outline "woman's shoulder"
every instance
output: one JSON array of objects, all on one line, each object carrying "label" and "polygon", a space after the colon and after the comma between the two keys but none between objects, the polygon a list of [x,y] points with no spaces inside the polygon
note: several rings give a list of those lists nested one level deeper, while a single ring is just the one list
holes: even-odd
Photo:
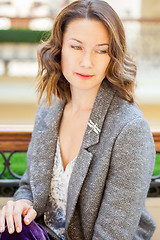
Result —
[{"label": "woman's shoulder", "polygon": [[42,124],[44,123],[46,118],[48,117],[49,119],[49,116],[54,114],[54,112],[56,113],[60,108],[61,110],[61,105],[63,105],[63,104],[58,98],[55,103],[54,100],[54,96],[50,105],[47,102],[46,104],[46,100],[44,97],[41,101],[38,107],[35,119],[34,127],[39,126],[39,127],[44,125]]},{"label": "woman's shoulder", "polygon": [[143,113],[136,103],[130,103],[125,100],[121,98],[117,95],[116,94],[111,104],[106,118],[106,122],[105,127],[109,125],[115,132],[120,133],[125,129],[127,129],[129,132],[134,126],[134,130],[138,132],[141,130],[143,132],[148,132],[150,136],[151,134],[151,132],[150,127],[148,122],[144,116]]},{"label": "woman's shoulder", "polygon": [[[118,91],[112,88],[105,82],[104,81],[99,92],[99,98],[97,98],[98,100],[97,109],[96,109],[98,112],[99,105],[102,105],[104,110],[105,108],[107,116],[110,115],[114,118],[117,118],[119,122],[126,122],[131,121],[135,119],[143,119],[145,122],[145,118],[141,110],[136,102],[134,103],[132,103],[124,99]],[[110,108],[106,108],[106,103],[108,103],[108,107]]]},{"label": "woman's shoulder", "polygon": [[117,139],[117,143],[119,144],[118,141],[120,141],[122,145],[127,141],[134,144],[132,146],[136,146],[141,143],[142,144],[146,144],[146,146],[150,146],[150,147],[154,153],[154,143],[150,126],[148,122],[144,116],[138,105],[134,103],[130,103],[117,96],[115,96],[112,102],[109,110],[107,115],[106,116],[104,126],[104,131],[108,133],[113,139]]},{"label": "woman's shoulder", "polygon": [[115,112],[122,121],[131,121],[136,119],[140,119],[146,121],[145,117],[144,117],[143,113],[140,108],[136,102],[135,103],[131,103],[123,99],[117,95],[116,94],[112,105]]}]

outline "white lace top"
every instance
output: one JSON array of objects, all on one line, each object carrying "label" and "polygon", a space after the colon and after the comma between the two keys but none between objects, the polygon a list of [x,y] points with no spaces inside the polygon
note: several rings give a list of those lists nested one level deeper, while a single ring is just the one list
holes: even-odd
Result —
[{"label": "white lace top", "polygon": [[61,239],[66,239],[65,234],[65,228],[66,210],[67,198],[69,181],[73,168],[76,158],[71,161],[71,162],[66,165],[65,171],[63,164],[60,149],[60,145],[59,138],[58,138],[55,158],[53,170],[53,174],[51,182],[51,188],[48,201],[47,204],[47,209],[45,213],[44,214],[44,221],[47,226],[57,234],[60,238]]}]

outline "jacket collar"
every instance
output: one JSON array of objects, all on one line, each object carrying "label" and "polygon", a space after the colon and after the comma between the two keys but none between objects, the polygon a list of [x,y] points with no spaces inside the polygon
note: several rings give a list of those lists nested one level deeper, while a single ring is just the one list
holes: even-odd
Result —
[{"label": "jacket collar", "polygon": [[94,104],[88,123],[86,131],[84,137],[82,146],[83,148],[87,148],[99,142],[99,139],[100,135],[103,125],[104,120],[110,105],[112,100],[115,93],[115,91],[110,88],[107,83],[106,78],[102,83],[99,90],[95,100]]}]

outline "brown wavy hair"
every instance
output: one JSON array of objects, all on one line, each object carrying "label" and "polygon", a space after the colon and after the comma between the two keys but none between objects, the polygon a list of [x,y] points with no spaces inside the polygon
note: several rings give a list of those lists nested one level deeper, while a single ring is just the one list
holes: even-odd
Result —
[{"label": "brown wavy hair", "polygon": [[81,18],[86,19],[93,19],[100,20],[105,26],[109,34],[109,55],[111,59],[108,66],[106,70],[106,80],[110,86],[112,88],[119,92],[120,96],[131,103],[134,102],[135,79],[136,75],[136,67],[134,62],[127,52],[125,34],[124,29],[122,23],[120,19],[116,13],[108,3],[102,0],[79,0],[73,2],[62,10],[56,18],[52,29],[50,38],[45,42],[41,44],[38,50],[38,55],[39,71],[37,75],[37,91],[39,94],[39,101],[43,94],[46,93],[46,103],[48,102],[50,106],[52,100],[52,96],[54,95],[54,99],[58,98],[63,101],[69,101],[71,98],[70,86],[68,82],[63,75],[61,67],[61,55],[63,36],[67,26],[72,20]]}]

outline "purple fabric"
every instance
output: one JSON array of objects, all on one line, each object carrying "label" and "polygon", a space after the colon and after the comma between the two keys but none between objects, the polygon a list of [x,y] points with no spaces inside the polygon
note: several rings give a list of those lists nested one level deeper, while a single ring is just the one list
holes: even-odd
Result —
[{"label": "purple fabric", "polygon": [[22,223],[22,232],[19,233],[15,232],[13,234],[9,234],[8,231],[7,226],[4,233],[0,233],[0,240],[2,239],[3,240],[50,240],[50,239],[45,231],[39,224],[34,221],[30,222],[32,223],[28,225],[28,226],[24,224],[23,220]]}]

